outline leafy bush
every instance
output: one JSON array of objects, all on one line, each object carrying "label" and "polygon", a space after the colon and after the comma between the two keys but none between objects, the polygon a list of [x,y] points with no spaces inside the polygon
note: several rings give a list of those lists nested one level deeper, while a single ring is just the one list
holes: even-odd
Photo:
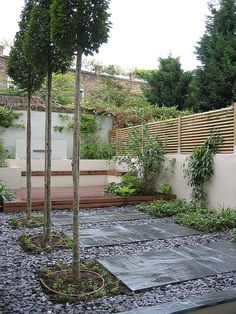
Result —
[{"label": "leafy bush", "polygon": [[0,202],[6,201],[10,201],[15,199],[15,197],[13,193],[8,190],[7,186],[0,181]]},{"label": "leafy bush", "polygon": [[224,209],[220,210],[222,211],[217,211],[213,209],[212,209],[208,211],[206,210],[202,212],[200,211],[184,213],[181,213],[177,215],[177,221],[184,225],[194,228],[200,231],[207,232],[212,232],[221,231],[229,229],[236,227],[236,210]]},{"label": "leafy bush", "polygon": [[136,187],[136,182],[135,178],[127,174],[122,177],[122,182],[120,183],[111,182],[106,185],[104,190],[107,195],[111,195],[112,196],[116,195],[121,196],[130,196],[137,195],[138,193],[138,191]]},{"label": "leafy bush", "polygon": [[170,186],[168,183],[161,183],[163,184],[159,184],[161,185],[159,186],[162,193],[165,194],[170,194],[172,190],[171,184]]},{"label": "leafy bush", "polygon": [[141,204],[137,206],[140,210],[156,217],[161,217],[174,216],[178,214],[179,213],[186,213],[199,211],[200,212],[207,210],[203,208],[202,208],[200,204],[198,203],[188,203],[187,201],[180,199],[175,199],[177,200],[169,201],[156,201],[152,203],[146,204]]},{"label": "leafy bush", "polygon": [[149,134],[148,127],[144,126],[142,130],[138,129],[133,129],[131,133],[129,138],[121,144],[122,156],[118,156],[117,161],[121,164],[125,163],[128,168],[128,174],[136,178],[136,186],[140,194],[145,195],[155,194],[157,191],[157,179],[164,167],[165,157],[165,151],[164,144],[158,138],[154,138]]},{"label": "leafy bush", "polygon": [[219,145],[223,142],[223,137],[217,134],[213,134],[205,140],[204,144],[200,147],[196,147],[187,161],[187,166],[184,170],[185,177],[187,177],[188,181],[188,185],[192,186],[192,191],[191,195],[193,201],[197,201],[204,202],[206,197],[206,194],[204,190],[206,184],[214,173],[214,155],[217,153]]},{"label": "leafy bush", "polygon": [[108,142],[100,140],[96,139],[98,140],[92,140],[82,143],[81,148],[81,158],[84,159],[111,159],[114,155],[114,150],[112,145]]},{"label": "leafy bush", "polygon": [[16,113],[10,109],[6,108],[7,107],[0,106],[0,127],[8,128],[14,125],[14,121],[19,118],[20,114],[18,113]]}]

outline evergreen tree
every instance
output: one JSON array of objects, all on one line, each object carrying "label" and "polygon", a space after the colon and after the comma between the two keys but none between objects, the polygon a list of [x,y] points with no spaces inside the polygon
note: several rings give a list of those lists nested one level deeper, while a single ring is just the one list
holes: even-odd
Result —
[{"label": "evergreen tree", "polygon": [[203,36],[198,44],[196,51],[197,56],[202,65],[196,70],[196,81],[197,103],[198,109],[203,111],[211,109],[216,109],[226,107],[232,104],[236,99],[236,17],[236,5],[235,0],[219,0],[217,4],[209,3],[209,6],[211,14],[208,18],[206,24],[206,32]]},{"label": "evergreen tree", "polygon": [[52,92],[52,73],[65,72],[71,62],[71,58],[67,58],[62,52],[58,50],[55,44],[52,40],[51,33],[51,25],[50,8],[53,0],[34,0],[35,4],[30,17],[29,28],[26,34],[25,46],[29,60],[38,70],[43,72],[46,77],[47,94],[46,99],[47,103],[45,125],[45,180],[44,203],[44,239],[45,245],[50,242],[51,236],[51,123],[52,101],[51,90]]},{"label": "evergreen tree", "polygon": [[76,53],[76,78],[75,89],[74,122],[73,149],[72,167],[73,177],[73,266],[73,275],[76,282],[80,277],[79,230],[79,171],[80,149],[80,79],[82,59],[82,54],[88,55],[98,51],[99,47],[108,40],[108,33],[110,24],[108,20],[109,16],[107,11],[109,6],[109,0],[54,0],[53,2],[51,15],[52,17],[52,32],[54,40],[60,48],[69,58]]},{"label": "evergreen tree", "polygon": [[185,109],[191,105],[188,102],[188,95],[192,78],[192,72],[184,72],[181,68],[181,64],[179,58],[173,58],[172,56],[168,56],[168,58],[159,58],[159,66],[158,70],[136,70],[137,74],[148,82],[148,86],[144,86],[144,94],[149,101],[155,105],[160,106],[176,106],[179,110]]},{"label": "evergreen tree", "polygon": [[32,206],[31,185],[31,102],[32,94],[39,89],[44,80],[44,76],[42,71],[38,69],[27,59],[24,47],[25,34],[26,34],[29,24],[30,15],[34,5],[34,0],[27,0],[21,14],[21,19],[19,23],[19,31],[16,33],[15,40],[10,52],[7,66],[7,70],[8,74],[14,81],[16,85],[23,90],[27,92],[28,97],[27,110],[27,126],[26,157],[26,166],[27,196],[27,215],[28,219],[31,219]]}]

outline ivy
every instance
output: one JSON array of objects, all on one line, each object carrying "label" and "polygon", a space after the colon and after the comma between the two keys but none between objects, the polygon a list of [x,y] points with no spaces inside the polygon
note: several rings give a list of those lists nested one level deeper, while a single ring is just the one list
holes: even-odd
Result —
[{"label": "ivy", "polygon": [[223,137],[218,134],[213,134],[208,138],[207,138],[201,147],[196,147],[193,151],[191,155],[187,160],[187,166],[184,170],[184,174],[188,181],[188,185],[191,186],[192,190],[191,196],[193,201],[204,203],[206,199],[205,185],[209,181],[211,177],[214,173],[214,156],[218,151],[219,146],[223,141]]},{"label": "ivy", "polygon": [[0,106],[0,127],[2,127],[7,128],[12,127],[17,125],[14,125],[14,121],[20,117],[18,116],[22,115],[13,111],[12,110],[5,107]]},{"label": "ivy", "polygon": [[[99,125],[96,116],[87,114],[82,114],[81,117],[81,126],[80,128],[82,135],[90,135],[95,133],[99,128]],[[73,118],[66,114],[59,114],[59,118],[60,118],[62,122],[66,124],[65,126],[57,126],[59,125],[54,126],[54,131],[56,132],[60,132],[60,133],[64,131],[73,132],[74,128],[74,125]]]}]

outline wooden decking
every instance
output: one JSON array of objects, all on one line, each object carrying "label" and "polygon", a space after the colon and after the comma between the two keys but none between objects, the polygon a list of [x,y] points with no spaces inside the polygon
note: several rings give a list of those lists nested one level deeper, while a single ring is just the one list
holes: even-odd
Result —
[{"label": "wooden decking", "polygon": [[[85,208],[94,208],[114,206],[122,206],[142,203],[149,202],[160,199],[170,200],[176,197],[173,195],[139,196],[125,197],[109,197],[104,194],[104,186],[91,186],[87,187],[80,187],[80,207]],[[51,189],[52,209],[59,209],[72,208],[72,201],[73,191],[71,187],[55,187]],[[26,189],[23,189],[17,190],[13,190],[16,196],[16,200],[9,202],[3,202],[3,209],[5,213],[13,212],[17,212],[26,210]],[[32,206],[33,210],[42,210],[44,206],[44,193],[43,188],[32,188]]]}]

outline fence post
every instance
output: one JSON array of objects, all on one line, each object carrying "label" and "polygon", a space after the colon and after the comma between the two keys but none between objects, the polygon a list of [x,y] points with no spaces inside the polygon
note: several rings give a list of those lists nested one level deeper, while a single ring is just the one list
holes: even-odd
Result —
[{"label": "fence post", "polygon": [[181,126],[182,118],[180,114],[178,117],[178,154],[181,154]]},{"label": "fence post", "polygon": [[118,135],[119,129],[116,129],[116,157],[118,157],[118,140],[119,136]]},{"label": "fence post", "polygon": [[234,143],[233,152],[236,153],[236,101],[233,106],[234,106],[234,119],[233,117],[234,121]]}]

